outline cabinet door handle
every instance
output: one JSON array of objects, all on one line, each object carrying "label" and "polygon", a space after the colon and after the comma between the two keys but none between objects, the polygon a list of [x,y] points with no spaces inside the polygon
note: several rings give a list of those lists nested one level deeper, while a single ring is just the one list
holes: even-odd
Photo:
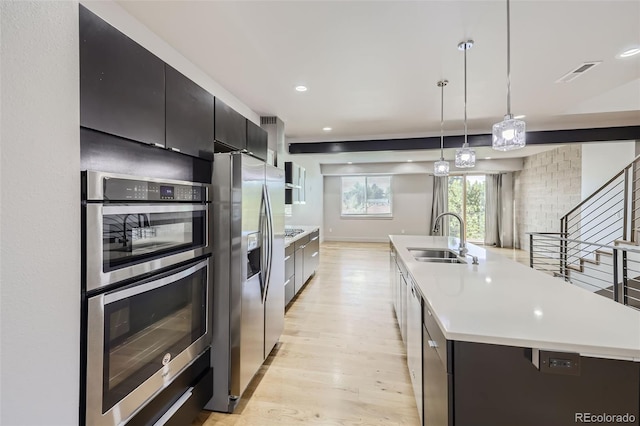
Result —
[{"label": "cabinet door handle", "polygon": [[318,239],[320,237],[318,236],[317,236],[312,239],[310,240],[313,241],[314,241]]},{"label": "cabinet door handle", "polygon": [[289,280],[287,280],[284,284],[284,286],[288,285],[291,280],[290,278]]},{"label": "cabinet door handle", "polygon": [[291,257],[290,255],[289,255],[285,257],[284,260],[285,261],[289,260]]},{"label": "cabinet door handle", "polygon": [[161,148],[165,148],[164,144],[157,143],[153,143],[153,146]]},{"label": "cabinet door handle", "polygon": [[303,249],[307,246],[305,245],[300,246],[301,249]]},{"label": "cabinet door handle", "polygon": [[180,149],[173,147],[168,148],[172,151],[177,152],[181,152]]},{"label": "cabinet door handle", "polygon": [[316,252],[310,257],[314,257],[318,255],[318,252]]},{"label": "cabinet door handle", "polygon": [[436,341],[432,340],[428,340],[429,347],[432,348],[437,348],[438,346]]}]

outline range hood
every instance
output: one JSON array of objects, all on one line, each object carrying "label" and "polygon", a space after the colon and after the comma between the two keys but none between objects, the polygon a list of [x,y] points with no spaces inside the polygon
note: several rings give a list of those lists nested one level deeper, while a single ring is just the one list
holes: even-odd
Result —
[{"label": "range hood", "polygon": [[279,118],[275,116],[262,116],[260,118],[261,128],[267,131],[268,135],[268,158],[270,153],[273,153],[273,161],[271,164],[279,168],[284,168],[284,154],[286,149],[285,142],[285,131],[284,122]]}]

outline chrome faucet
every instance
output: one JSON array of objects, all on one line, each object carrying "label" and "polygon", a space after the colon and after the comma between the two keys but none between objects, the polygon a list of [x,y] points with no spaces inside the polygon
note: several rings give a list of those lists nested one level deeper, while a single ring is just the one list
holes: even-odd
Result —
[{"label": "chrome faucet", "polygon": [[453,216],[453,217],[457,218],[460,223],[460,236],[459,253],[462,257],[466,256],[468,251],[466,247],[465,230],[465,225],[464,221],[461,216],[453,212],[446,212],[437,216],[434,222],[433,233],[439,232],[439,225],[438,227],[439,220],[443,217],[447,215]]}]

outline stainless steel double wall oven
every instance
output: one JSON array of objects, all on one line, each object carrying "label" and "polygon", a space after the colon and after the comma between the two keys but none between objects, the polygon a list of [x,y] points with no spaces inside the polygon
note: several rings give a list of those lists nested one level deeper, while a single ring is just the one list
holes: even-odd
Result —
[{"label": "stainless steel double wall oven", "polygon": [[[211,341],[211,313],[208,307],[212,289],[209,224],[210,184],[157,179],[88,171],[83,173],[83,246],[83,320],[85,324],[85,424],[90,425],[125,425],[209,349]],[[176,410],[189,399],[191,392],[188,388],[166,398],[170,407],[155,414],[154,422],[160,421],[164,411]]]}]

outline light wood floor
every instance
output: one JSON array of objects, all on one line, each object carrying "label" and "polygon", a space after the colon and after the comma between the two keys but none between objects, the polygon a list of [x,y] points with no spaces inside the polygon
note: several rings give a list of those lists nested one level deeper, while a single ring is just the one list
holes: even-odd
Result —
[{"label": "light wood floor", "polygon": [[510,248],[501,248],[486,246],[481,247],[488,251],[499,254],[526,266],[530,266],[529,252],[523,250]]},{"label": "light wood floor", "polygon": [[261,369],[234,413],[230,415],[203,411],[193,426],[233,425],[240,426],[297,425],[419,425],[419,420],[406,364],[406,356],[392,309],[389,281],[388,243],[344,243],[326,242],[321,247],[321,260],[319,270],[293,302],[285,317],[285,329],[278,346]]}]

